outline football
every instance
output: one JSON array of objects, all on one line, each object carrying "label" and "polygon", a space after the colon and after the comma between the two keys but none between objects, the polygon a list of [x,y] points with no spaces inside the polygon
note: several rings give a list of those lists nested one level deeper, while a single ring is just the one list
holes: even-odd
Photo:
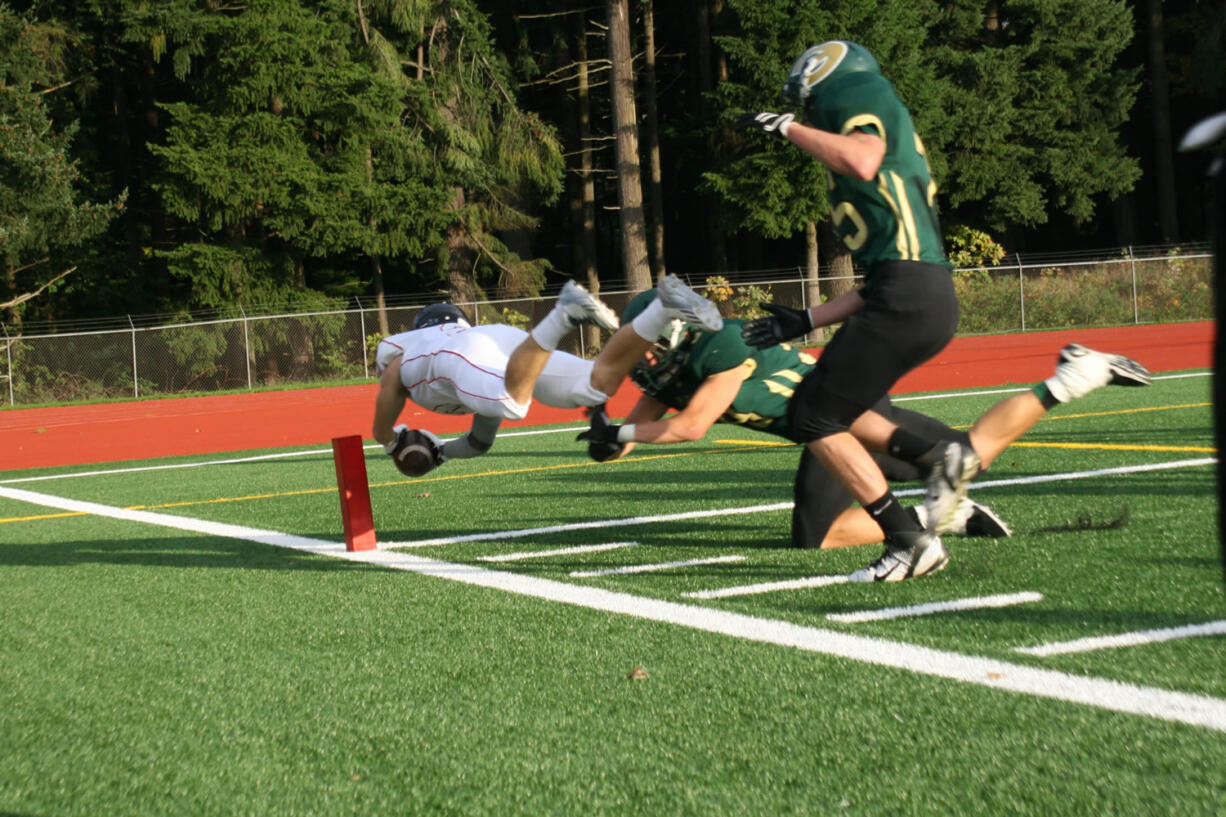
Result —
[{"label": "football", "polygon": [[399,431],[395,445],[389,454],[399,471],[408,477],[419,477],[427,473],[438,465],[439,450],[433,436],[419,430],[406,428]]}]

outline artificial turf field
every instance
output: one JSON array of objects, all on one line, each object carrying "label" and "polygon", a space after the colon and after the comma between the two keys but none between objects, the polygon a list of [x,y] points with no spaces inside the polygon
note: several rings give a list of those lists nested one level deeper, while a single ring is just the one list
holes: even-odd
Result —
[{"label": "artificial turf field", "polygon": [[[381,551],[345,553],[331,452],[320,448],[0,473],[0,815],[454,814],[1024,814],[1217,815],[1226,811],[1226,604],[1217,535],[1214,444],[1208,372],[1165,373],[1146,389],[1109,388],[1054,411],[995,463],[971,491],[1014,526],[1012,539],[946,538],[954,560],[942,574],[893,585],[847,585],[840,578],[877,557],[878,548],[802,552],[786,548],[796,448],[736,427],[716,426],[700,444],[638,448],[629,460],[596,465],[584,458],[572,425],[504,435],[487,457],[451,462],[421,480],[405,481],[376,448],[366,453]],[[900,404],[967,425],[1004,392],[912,395]]]}]

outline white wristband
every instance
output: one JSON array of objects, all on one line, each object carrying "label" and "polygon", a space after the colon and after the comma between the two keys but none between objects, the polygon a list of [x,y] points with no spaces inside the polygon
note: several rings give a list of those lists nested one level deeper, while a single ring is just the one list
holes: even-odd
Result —
[{"label": "white wristband", "polygon": [[617,441],[623,443],[635,441],[636,424],[625,424],[620,427],[617,436]]},{"label": "white wristband", "polygon": [[778,132],[786,139],[787,135],[789,129],[793,123],[792,120],[788,120],[781,123],[778,128]]}]

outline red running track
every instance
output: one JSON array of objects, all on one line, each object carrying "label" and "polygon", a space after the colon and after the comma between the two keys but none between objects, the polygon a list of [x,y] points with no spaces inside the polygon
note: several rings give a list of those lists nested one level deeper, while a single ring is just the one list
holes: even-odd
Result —
[{"label": "red running track", "polygon": [[[332,438],[357,434],[368,439],[376,386],[369,385],[154,400],[132,400],[117,403],[0,411],[0,470],[47,467],[316,444],[326,447]],[[1214,322],[1189,323],[1055,331],[958,338],[931,361],[902,379],[895,391],[900,393],[1032,383],[1050,377],[1058,350],[1070,341],[1135,358],[1155,372],[1212,366]],[[470,418],[430,413],[409,403],[400,421],[448,435],[467,430]],[[527,421],[505,423],[505,427],[584,422],[581,412],[534,405]],[[637,398],[637,389],[627,382],[610,401],[610,415],[623,417]]]}]

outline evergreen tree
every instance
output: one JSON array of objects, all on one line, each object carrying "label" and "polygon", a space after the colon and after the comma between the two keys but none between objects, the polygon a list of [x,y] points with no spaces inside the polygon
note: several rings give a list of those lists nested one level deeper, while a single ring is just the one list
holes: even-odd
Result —
[{"label": "evergreen tree", "polygon": [[[164,171],[156,185],[168,210],[192,230],[166,254],[172,274],[192,281],[194,304],[209,307],[308,299],[314,271],[363,253],[416,259],[437,245],[444,200],[435,181],[433,164],[419,133],[402,125],[406,93],[402,85],[376,72],[356,55],[358,23],[349,4],[331,3],[312,11],[291,0],[264,0],[235,15],[213,15],[209,38],[214,47],[191,59],[200,90],[193,100],[164,105],[169,121],[165,143],[151,147]],[[335,294],[354,293],[358,276],[354,273],[329,289]]]},{"label": "evergreen tree", "polygon": [[417,4],[387,1],[387,7],[400,10],[390,17],[399,53],[418,53],[416,67],[423,104],[411,112],[418,117],[444,183],[449,186],[449,224],[437,256],[436,283],[464,300],[492,287],[510,294],[539,293],[551,264],[531,251],[531,236],[538,224],[537,208],[553,202],[562,191],[563,158],[554,128],[518,104],[516,84],[505,56],[494,47],[491,25],[473,0],[446,0]]},{"label": "evergreen tree", "polygon": [[1046,223],[1053,212],[1063,213],[1077,223],[1089,222],[1101,200],[1117,198],[1129,190],[1140,176],[1139,164],[1122,149],[1118,133],[1137,95],[1137,72],[1117,67],[1117,59],[1132,37],[1133,19],[1123,0],[1025,0],[1001,4],[999,17],[985,22],[982,2],[958,0],[932,20],[926,48],[942,77],[946,126],[929,145],[948,159],[948,171],[940,175],[944,201],[953,218],[996,231]]},{"label": "evergreen tree", "polygon": [[[765,0],[729,0],[731,32],[716,37],[732,64],[733,76],[715,91],[724,123],[741,111],[773,108],[792,59],[810,44],[830,39],[852,39],[870,48],[912,112],[927,149],[947,227],[961,221],[995,230],[1046,223],[1052,211],[1061,211],[1080,223],[1090,219],[1100,197],[1115,198],[1129,189],[1139,175],[1137,162],[1126,155],[1115,135],[1136,93],[1135,73],[1115,68],[1113,63],[1131,35],[1131,16],[1122,0],[1029,0],[1005,4],[996,18],[985,17],[983,4],[972,0],[910,6],[868,0],[772,2]],[[723,198],[733,227],[776,237],[798,234],[808,220],[826,217],[824,172],[808,157],[778,139],[765,144],[752,135],[706,176],[706,184]]]},{"label": "evergreen tree", "polygon": [[0,3],[0,253],[3,257],[3,275],[0,279],[0,305],[5,309],[4,322],[20,329],[25,303],[67,274],[65,250],[75,248],[102,232],[122,204],[122,197],[110,203],[99,203],[82,198],[78,166],[68,151],[77,127],[75,121],[55,121],[48,97],[66,87],[64,52],[72,35],[62,24],[40,24]]}]

